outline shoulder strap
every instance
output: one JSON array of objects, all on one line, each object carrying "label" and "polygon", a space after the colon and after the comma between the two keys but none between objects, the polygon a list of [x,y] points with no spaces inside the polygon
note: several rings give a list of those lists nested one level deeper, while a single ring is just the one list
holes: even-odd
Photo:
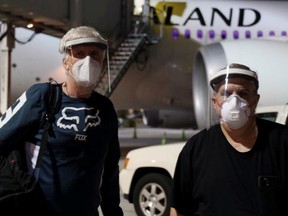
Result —
[{"label": "shoulder strap", "polygon": [[44,129],[40,146],[40,148],[37,160],[34,171],[34,175],[37,180],[38,178],[39,173],[39,169],[46,147],[46,142],[48,138],[50,127],[54,119],[54,115],[59,111],[61,103],[61,99],[62,93],[61,85],[55,84],[50,83],[49,85],[50,89],[48,97],[49,97],[49,102],[47,107],[46,110],[45,122]]},{"label": "shoulder strap", "polygon": [[55,113],[56,113],[59,111],[61,103],[61,98],[62,94],[61,85],[57,84],[54,84],[50,83],[49,104],[48,102],[48,104],[46,116],[46,123],[49,122],[53,122]]}]

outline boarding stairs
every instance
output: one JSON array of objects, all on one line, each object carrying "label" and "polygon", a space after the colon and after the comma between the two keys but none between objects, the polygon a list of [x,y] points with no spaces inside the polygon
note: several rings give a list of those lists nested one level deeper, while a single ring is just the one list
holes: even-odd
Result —
[{"label": "boarding stairs", "polygon": [[[110,96],[117,85],[123,77],[137,55],[147,40],[146,38],[146,34],[140,33],[132,33],[134,34],[129,34],[127,38],[122,42],[110,58],[108,62],[110,68],[110,84],[109,82],[109,78],[108,67],[104,70],[107,70],[103,73],[98,82],[95,90],[100,93],[108,97]],[[111,85],[109,89],[109,84]]]}]

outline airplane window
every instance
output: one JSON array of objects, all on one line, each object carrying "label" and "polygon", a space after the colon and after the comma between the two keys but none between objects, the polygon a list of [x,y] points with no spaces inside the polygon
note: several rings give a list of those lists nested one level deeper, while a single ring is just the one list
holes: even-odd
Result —
[{"label": "airplane window", "polygon": [[271,121],[275,122],[276,121],[277,113],[278,112],[271,112],[269,113],[257,113],[256,116],[257,117]]}]

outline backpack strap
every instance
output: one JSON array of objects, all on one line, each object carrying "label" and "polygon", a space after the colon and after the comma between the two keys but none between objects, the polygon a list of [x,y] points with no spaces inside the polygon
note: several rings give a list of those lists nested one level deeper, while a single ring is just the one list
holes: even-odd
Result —
[{"label": "backpack strap", "polygon": [[49,105],[46,109],[47,109],[46,117],[46,121],[51,122],[53,122],[55,113],[57,113],[59,110],[61,105],[61,101],[62,93],[61,85],[52,83],[50,83],[49,104],[48,102],[48,106]]},{"label": "backpack strap", "polygon": [[49,131],[52,131],[51,125],[54,120],[55,116],[55,114],[59,111],[61,104],[62,90],[61,85],[57,84],[49,83],[50,90],[49,93],[49,102],[47,107],[46,110],[45,122],[44,129],[40,146],[40,148],[37,160],[34,171],[34,176],[37,180],[39,175],[39,171],[40,165],[42,161],[43,156],[46,149],[46,142],[48,138],[49,134]]}]

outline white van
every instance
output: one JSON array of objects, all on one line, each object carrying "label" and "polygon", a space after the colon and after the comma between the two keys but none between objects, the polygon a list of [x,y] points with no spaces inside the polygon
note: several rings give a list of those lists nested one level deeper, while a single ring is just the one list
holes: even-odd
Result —
[{"label": "white van", "polygon": [[286,125],[288,126],[287,113],[288,115],[288,104],[287,104],[283,106],[279,105],[280,106],[265,106],[261,107],[261,106],[256,109],[256,115],[261,118],[277,122],[281,124]]}]

